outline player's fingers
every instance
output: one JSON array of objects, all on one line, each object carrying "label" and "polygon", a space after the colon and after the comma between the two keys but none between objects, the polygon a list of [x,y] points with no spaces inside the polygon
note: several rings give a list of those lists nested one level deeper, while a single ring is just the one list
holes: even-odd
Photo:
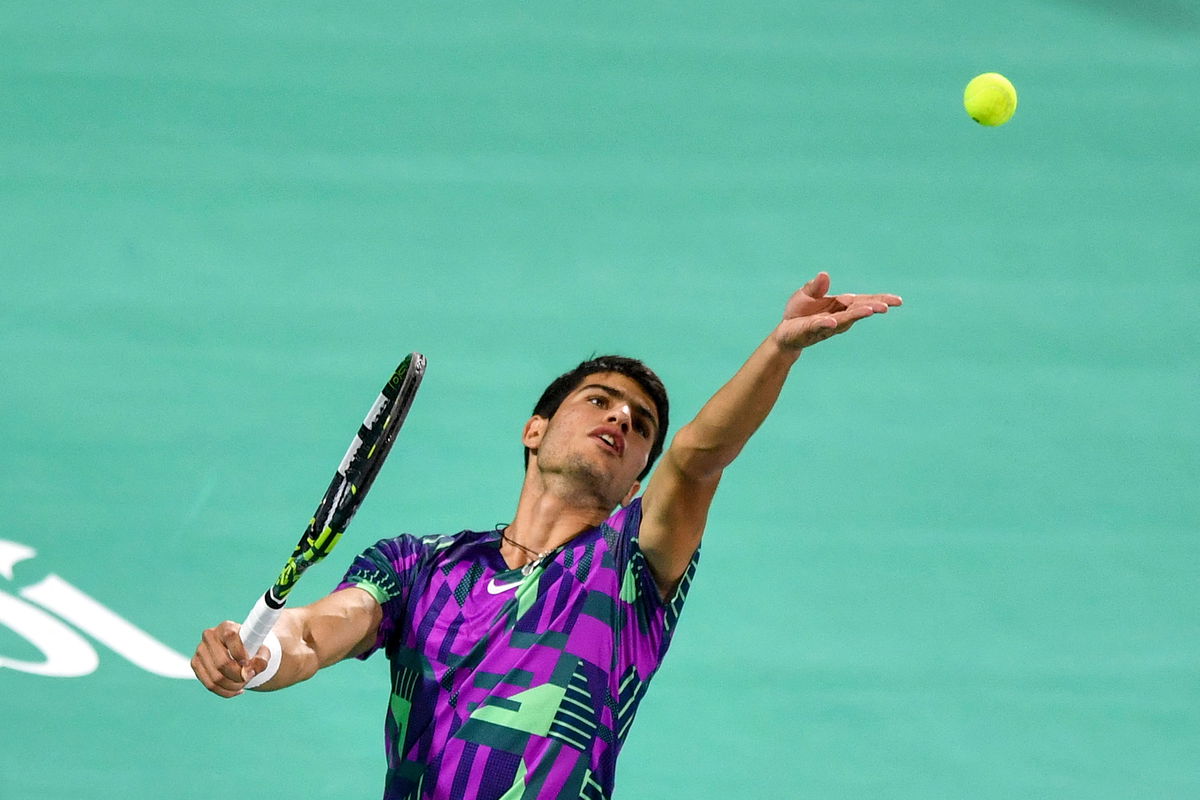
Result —
[{"label": "player's fingers", "polygon": [[220,696],[228,698],[239,694],[243,691],[244,683],[239,676],[231,678],[222,672],[215,664],[211,653],[208,649],[200,647],[192,659],[191,666],[198,680],[210,691]]},{"label": "player's fingers", "polygon": [[809,333],[809,337],[815,342],[823,340],[848,331],[856,322],[867,317],[871,316],[875,313],[870,306],[860,304],[839,312],[827,315],[821,319],[821,324],[813,326]]},{"label": "player's fingers", "polygon": [[858,302],[863,302],[871,305],[875,308],[877,313],[884,313],[890,308],[899,306],[903,304],[901,297],[894,295],[880,294],[878,295],[858,295]]},{"label": "player's fingers", "polygon": [[265,670],[269,662],[271,654],[269,649],[266,645],[262,645],[254,657],[250,659],[246,665],[241,669],[241,677],[247,682],[255,676]]},{"label": "player's fingers", "polygon": [[837,332],[841,332],[848,329],[853,323],[877,313],[872,304],[868,303],[857,303],[850,306],[845,310],[829,315],[836,323]]},{"label": "player's fingers", "polygon": [[780,327],[780,341],[793,346],[805,347],[849,330],[857,321],[878,313],[885,313],[887,306],[878,303],[855,301],[852,305],[839,311],[809,316],[804,318],[787,321]]},{"label": "player's fingers", "polygon": [[821,298],[825,296],[830,286],[830,277],[827,272],[822,271],[804,285],[801,290],[803,293],[813,298]]},{"label": "player's fingers", "polygon": [[214,680],[206,679],[202,679],[201,682],[207,690],[224,698],[231,698],[239,695],[244,692],[244,682],[231,682],[223,678]]},{"label": "player's fingers", "polygon": [[209,691],[223,698],[231,698],[243,694],[245,690],[243,682],[232,682],[222,679],[209,682],[202,682]]},{"label": "player's fingers", "polygon": [[252,667],[256,673],[260,673],[268,664],[272,655],[270,650],[264,643],[259,649],[255,656],[250,661],[248,666]]},{"label": "player's fingers", "polygon": [[239,689],[247,681],[243,676],[243,668],[226,657],[216,656],[209,654],[200,654],[202,674],[198,671],[203,682],[228,689]]},{"label": "player's fingers", "polygon": [[884,312],[889,307],[901,306],[904,302],[900,296],[892,294],[863,294],[845,293],[836,296],[836,300],[847,307],[857,304],[871,304],[881,308]]},{"label": "player's fingers", "polygon": [[843,311],[855,309],[868,308],[874,313],[884,313],[888,310],[889,306],[881,301],[871,299],[869,296],[857,295],[841,295],[836,299],[843,307]]},{"label": "player's fingers", "polygon": [[232,621],[226,621],[217,627],[218,634],[222,643],[227,650],[231,658],[242,665],[249,659],[240,635],[240,626]]},{"label": "player's fingers", "polygon": [[[227,622],[215,628],[206,629],[202,637],[201,646],[197,652],[213,679],[217,680],[219,676],[230,682],[244,682],[242,675],[242,667],[245,661],[245,649],[241,642],[236,623]],[[241,654],[240,658],[235,657],[235,652]]]}]

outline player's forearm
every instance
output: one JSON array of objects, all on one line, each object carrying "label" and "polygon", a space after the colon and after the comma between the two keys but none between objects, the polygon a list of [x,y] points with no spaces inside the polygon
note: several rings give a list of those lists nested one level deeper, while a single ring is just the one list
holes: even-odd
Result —
[{"label": "player's forearm", "polygon": [[283,611],[274,629],[280,643],[282,658],[277,673],[257,689],[267,691],[284,688],[312,677],[318,670],[361,652],[373,641],[382,617],[381,608],[370,594],[357,588],[336,592],[310,605]]},{"label": "player's forearm", "polygon": [[670,459],[688,477],[700,480],[717,475],[734,460],[774,407],[791,368],[800,355],[801,350],[781,347],[771,336],[761,344],[738,371],[703,407],[694,420],[680,430],[671,445]]},{"label": "player's forearm", "polygon": [[271,678],[260,685],[253,687],[255,691],[272,691],[285,688],[311,678],[322,665],[316,651],[312,646],[311,617],[308,608],[284,609],[273,629],[274,638],[266,643],[269,648],[276,646],[280,648],[278,669]]}]

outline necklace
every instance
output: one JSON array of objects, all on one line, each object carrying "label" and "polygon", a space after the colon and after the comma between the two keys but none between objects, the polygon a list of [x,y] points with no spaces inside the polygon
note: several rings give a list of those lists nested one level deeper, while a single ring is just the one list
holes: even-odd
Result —
[{"label": "necklace", "polygon": [[528,576],[552,551],[538,552],[520,543],[505,534],[505,528],[499,528],[502,539],[534,557],[534,560],[528,562],[521,567],[522,576]]}]

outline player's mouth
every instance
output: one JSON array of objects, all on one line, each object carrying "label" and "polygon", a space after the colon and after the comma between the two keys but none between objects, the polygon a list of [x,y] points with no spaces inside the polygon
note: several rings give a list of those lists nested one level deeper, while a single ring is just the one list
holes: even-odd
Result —
[{"label": "player's mouth", "polygon": [[600,443],[602,447],[617,456],[623,455],[625,447],[625,440],[623,435],[618,428],[603,426],[593,430],[589,435],[594,439]]}]

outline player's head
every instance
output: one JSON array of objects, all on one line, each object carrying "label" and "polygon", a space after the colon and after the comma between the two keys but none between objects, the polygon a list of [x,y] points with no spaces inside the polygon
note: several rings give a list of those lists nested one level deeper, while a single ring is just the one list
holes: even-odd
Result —
[{"label": "player's head", "polygon": [[[549,420],[567,397],[580,387],[589,376],[601,373],[617,373],[630,379],[643,389],[654,404],[657,421],[657,429],[645,467],[638,477],[639,482],[645,477],[662,451],[668,428],[669,401],[665,387],[657,375],[640,360],[614,355],[606,355],[587,360],[555,379],[545,390],[533,408],[532,414]],[[526,446],[524,455],[526,467],[529,463],[530,449]]]}]

